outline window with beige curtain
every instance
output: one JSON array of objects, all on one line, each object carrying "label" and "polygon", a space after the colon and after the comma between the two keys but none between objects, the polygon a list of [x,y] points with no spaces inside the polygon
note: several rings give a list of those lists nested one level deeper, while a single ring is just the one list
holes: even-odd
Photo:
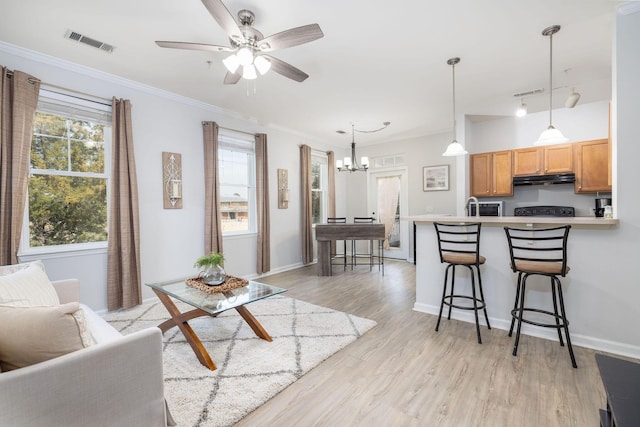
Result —
[{"label": "window with beige curtain", "polygon": [[107,248],[107,190],[109,182],[111,160],[105,154],[110,152],[111,138],[111,105],[41,88],[34,121],[30,155],[30,174],[28,184],[28,200],[21,240],[21,254],[36,254],[43,248],[59,250]]}]

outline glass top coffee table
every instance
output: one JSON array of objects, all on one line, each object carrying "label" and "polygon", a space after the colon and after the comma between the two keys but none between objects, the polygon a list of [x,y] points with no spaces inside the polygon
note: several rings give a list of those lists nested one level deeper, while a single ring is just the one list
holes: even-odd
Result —
[{"label": "glass top coffee table", "polygon": [[[287,291],[285,289],[249,280],[249,285],[228,291],[216,293],[210,293],[199,290],[186,284],[186,278],[147,284],[154,291],[169,313],[171,318],[158,325],[163,333],[175,326],[179,328],[201,363],[213,371],[217,368],[199,338],[188,323],[189,320],[199,317],[206,316],[216,317],[221,313],[230,309],[235,309],[255,333],[259,337],[267,341],[273,341],[266,330],[248,310],[245,305]],[[179,300],[194,307],[191,311],[181,312],[171,298]]]}]

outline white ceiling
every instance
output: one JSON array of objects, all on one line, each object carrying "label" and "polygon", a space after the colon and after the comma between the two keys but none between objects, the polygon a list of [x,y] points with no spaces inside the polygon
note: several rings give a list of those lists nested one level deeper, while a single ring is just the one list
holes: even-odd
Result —
[{"label": "white ceiling", "polygon": [[[384,132],[357,135],[357,142],[366,144],[403,139],[452,129],[452,69],[445,62],[456,55],[462,59],[456,67],[456,111],[481,118],[513,114],[519,101],[513,94],[548,87],[549,39],[540,34],[546,26],[558,24],[563,28],[554,37],[554,108],[561,108],[572,86],[582,94],[581,103],[610,99],[613,28],[615,9],[620,2],[612,0],[338,0],[223,0],[234,17],[239,9],[251,9],[256,15],[254,26],[266,36],[294,27],[318,22],[326,36],[310,43],[273,52],[278,57],[311,75],[301,84],[272,72],[250,83],[242,79],[237,85],[222,84],[226,70],[220,61],[229,54],[158,48],[155,39],[229,45],[228,38],[199,0],[55,0],[4,0],[0,17],[0,40],[211,104],[264,124],[292,130],[310,139],[347,147],[351,136],[336,134],[337,129],[349,130],[352,121],[360,129],[378,128],[384,120],[392,123]],[[112,55],[63,38],[68,29],[115,46]],[[548,110],[548,92],[525,99],[530,112]]]}]

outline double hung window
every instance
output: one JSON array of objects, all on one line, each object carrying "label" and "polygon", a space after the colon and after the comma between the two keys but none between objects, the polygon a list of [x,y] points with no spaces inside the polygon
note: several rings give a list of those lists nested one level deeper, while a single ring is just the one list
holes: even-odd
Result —
[{"label": "double hung window", "polygon": [[111,106],[41,89],[39,100],[34,120],[30,157],[30,173],[28,181],[28,198],[26,206],[21,245],[21,253],[53,252],[71,249],[86,249],[106,246],[107,237],[109,166],[109,158],[111,138]]},{"label": "double hung window", "polygon": [[256,232],[255,181],[255,142],[253,136],[221,129],[218,138],[218,147],[219,161],[218,165],[220,186],[220,206],[221,224],[223,235],[243,234]]},{"label": "double hung window", "polygon": [[311,187],[312,209],[312,224],[325,223],[327,218],[328,181],[328,160],[326,155],[320,154],[312,153],[311,162]]}]

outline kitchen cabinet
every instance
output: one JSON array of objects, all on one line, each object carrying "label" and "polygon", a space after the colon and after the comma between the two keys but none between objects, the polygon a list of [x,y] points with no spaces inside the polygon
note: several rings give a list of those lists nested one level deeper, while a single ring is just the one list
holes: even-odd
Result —
[{"label": "kitchen cabinet", "polygon": [[576,160],[576,170],[575,193],[581,193],[609,192],[612,191],[610,173],[610,148],[608,139],[587,141],[574,144],[574,148]]},{"label": "kitchen cabinet", "polygon": [[542,174],[542,150],[538,147],[534,147],[532,148],[528,148],[513,150],[513,176],[524,176]]},{"label": "kitchen cabinet", "polygon": [[562,144],[558,145],[542,146],[543,156],[543,174],[552,174],[572,172],[574,171],[573,156],[573,144]]},{"label": "kitchen cabinet", "polygon": [[560,144],[541,147],[536,147],[513,150],[513,176],[521,176],[551,174],[574,172],[573,151],[573,144]]},{"label": "kitchen cabinet", "polygon": [[513,196],[512,173],[512,154],[511,150],[477,154],[470,156],[470,191],[472,196],[481,197],[504,196]]}]

